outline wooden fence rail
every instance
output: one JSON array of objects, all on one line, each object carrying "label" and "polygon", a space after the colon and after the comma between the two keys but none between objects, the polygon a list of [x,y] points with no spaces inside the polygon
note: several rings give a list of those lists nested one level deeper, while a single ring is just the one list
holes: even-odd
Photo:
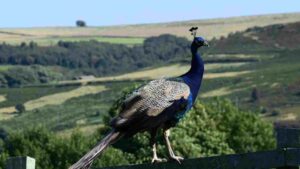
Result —
[{"label": "wooden fence rail", "polygon": [[103,169],[269,169],[273,168],[288,169],[298,169],[298,166],[300,166],[300,148],[290,148],[286,149],[278,150],[259,152],[240,154],[226,155],[211,157],[191,159],[184,160],[182,164],[178,164],[174,162],[161,163],[157,164],[146,164],[126,166],[122,166],[102,168]]},{"label": "wooden fence rail", "polygon": [[[251,153],[239,154],[225,155],[209,157],[190,159],[184,160],[180,165],[174,162],[169,162],[154,164],[147,164],[133,165],[121,166],[102,168],[103,169],[269,169],[273,168],[282,169],[299,169],[300,163],[300,129],[285,128],[276,129],[277,137],[277,148],[276,150],[256,152]],[[24,168],[25,165],[20,166],[14,165],[14,160],[17,163],[20,158],[15,159],[13,158],[8,160],[7,169],[35,169],[33,168]],[[14,166],[15,167],[9,167],[13,165]]]}]

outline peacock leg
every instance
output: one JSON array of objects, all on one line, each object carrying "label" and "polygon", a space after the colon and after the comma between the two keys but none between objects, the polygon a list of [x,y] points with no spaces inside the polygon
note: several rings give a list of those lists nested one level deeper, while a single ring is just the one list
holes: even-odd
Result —
[{"label": "peacock leg", "polygon": [[157,153],[156,145],[156,141],[157,129],[153,129],[150,133],[151,134],[150,143],[150,144],[152,147],[153,154],[152,163],[156,163],[166,161],[165,159],[158,158]]},{"label": "peacock leg", "polygon": [[171,144],[169,140],[170,132],[170,130],[169,129],[165,129],[164,132],[164,137],[168,150],[170,158],[171,159],[175,160],[176,161],[180,164],[181,164],[181,160],[182,160],[185,158],[178,156],[175,155],[171,146]]}]

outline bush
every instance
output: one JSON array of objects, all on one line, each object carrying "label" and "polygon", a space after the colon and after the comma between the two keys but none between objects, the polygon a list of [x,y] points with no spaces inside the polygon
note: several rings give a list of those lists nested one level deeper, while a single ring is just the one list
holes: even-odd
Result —
[{"label": "bush", "polygon": [[48,83],[52,81],[63,79],[63,77],[62,73],[59,73],[52,70],[43,66],[34,65],[30,66],[16,66],[11,68],[6,71],[2,72],[0,72],[0,87],[17,87],[25,85],[33,84]]},{"label": "bush", "polygon": [[[187,158],[234,153],[242,153],[252,151],[268,150],[275,148],[275,142],[272,125],[259,117],[257,113],[241,111],[233,105],[230,101],[226,100],[215,99],[211,102],[205,103],[201,103],[197,101],[193,108],[181,122],[175,128],[171,130],[171,141],[176,153]],[[43,128],[38,128],[20,132],[10,133],[0,145],[3,149],[0,155],[0,167],[4,167],[5,160],[10,156],[23,156],[27,155],[37,159],[37,168],[52,169],[67,168],[78,160],[102,138],[108,132],[109,128],[102,128],[97,133],[92,136],[86,137],[76,131],[70,138],[61,138]],[[149,145],[149,134],[145,133],[140,133],[129,139],[122,139],[110,148],[99,158],[95,159],[94,166],[101,167],[116,165],[149,162],[152,157],[151,147]],[[159,156],[166,156],[167,152],[166,148],[162,140],[162,134],[158,135],[158,152]],[[111,116],[116,113],[122,101],[118,100],[111,109]]]},{"label": "bush", "polygon": [[24,105],[22,104],[17,104],[15,107],[15,109],[19,112],[17,113],[22,113],[26,111],[24,110],[26,110]]},{"label": "bush", "polygon": [[255,87],[252,89],[251,96],[251,101],[254,102],[259,101],[260,97],[260,93],[258,89]]},{"label": "bush", "polygon": [[[21,133],[21,132],[10,133],[8,137],[2,142],[0,139],[0,168],[3,167],[4,168],[5,163],[8,157],[17,156],[30,156],[36,159],[36,164],[38,169],[62,169],[67,168],[74,163],[92,147],[97,141],[95,136],[88,138],[82,134],[78,132],[74,132],[70,138],[64,139],[57,136],[53,133],[44,128],[39,127],[35,129],[30,129]],[[129,155],[125,154],[119,149],[110,148],[101,158],[96,159],[94,163],[98,166],[103,166],[123,164],[129,164],[127,158],[131,159]]]}]

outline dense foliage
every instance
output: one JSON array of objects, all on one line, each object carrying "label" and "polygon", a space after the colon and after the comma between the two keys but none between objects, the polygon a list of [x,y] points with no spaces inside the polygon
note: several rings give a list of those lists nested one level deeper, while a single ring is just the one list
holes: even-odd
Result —
[{"label": "dense foliage", "polygon": [[[230,101],[217,99],[212,102],[204,104],[197,102],[191,112],[180,122],[178,126],[171,131],[171,140],[177,153],[187,158],[194,157],[222,154],[246,152],[271,149],[275,147],[272,125],[259,118],[259,116],[252,112],[246,112],[238,110]],[[2,150],[0,157],[0,164],[3,168],[4,162],[8,156],[15,156],[28,155],[37,159],[38,169],[61,169],[66,168],[77,160],[95,144],[102,137],[108,132],[109,128],[103,128],[93,136],[86,137],[79,133],[75,133],[69,138],[61,138],[52,133],[42,128],[38,128],[19,133],[11,133],[0,143],[0,150]],[[148,142],[149,134],[145,133],[135,135],[132,139],[123,139],[111,147],[99,158],[95,161],[94,166],[100,166],[119,165],[123,164],[149,162],[151,158],[151,149]],[[166,157],[166,148],[162,140],[161,134],[158,138],[159,142],[159,156]],[[112,109],[117,109],[119,106],[113,106]],[[117,101],[114,105],[119,105]]]},{"label": "dense foliage", "polygon": [[[96,143],[96,137],[88,139],[81,134],[77,133],[73,134],[69,139],[65,139],[58,137],[54,134],[43,128],[38,128],[29,130],[25,132],[19,133],[14,133],[10,134],[8,138],[3,142],[1,148],[3,149],[0,155],[0,168],[3,167],[4,169],[5,161],[9,156],[21,156],[28,155],[35,158],[37,161],[37,169],[63,169],[67,168],[75,161],[81,157],[84,152],[88,151],[89,147]],[[112,148],[106,152],[101,159],[96,162],[101,164],[103,166],[113,165],[117,164],[128,163],[124,157],[123,159],[124,153],[122,151]]]},{"label": "dense foliage", "polygon": [[[142,46],[140,45],[131,47],[124,45],[105,43],[95,41],[81,42],[65,42],[61,41],[55,46],[42,47],[33,42],[27,44],[23,42],[18,46],[7,45],[6,43],[0,45],[0,65],[30,65],[57,66],[67,68],[68,72],[55,71],[47,69],[48,75],[40,77],[38,72],[40,68],[11,68],[9,72],[4,73],[0,71],[0,86],[18,86],[21,84],[27,84],[31,81],[34,83],[44,83],[49,81],[59,79],[56,74],[64,74],[63,78],[68,79],[82,75],[88,75],[105,76],[134,71],[139,69],[169,62],[180,59],[185,59],[189,52],[189,46],[190,42],[186,39],[170,35],[160,35],[162,36],[146,38]],[[254,27],[242,32],[231,33],[226,37],[211,40],[209,49],[203,49],[202,52],[207,52],[213,54],[219,54],[234,53],[238,54],[274,52],[274,51],[291,50],[299,49],[299,40],[300,32],[299,30],[300,22],[283,25],[274,25],[263,27]],[[254,59],[233,59],[223,58],[223,60],[206,60],[206,62],[221,62],[244,61],[257,61]],[[16,72],[21,73],[15,76]]]},{"label": "dense foliage", "polygon": [[37,65],[33,65],[31,66],[18,66],[11,68],[10,67],[7,71],[1,72],[0,73],[0,87],[17,87],[23,85],[46,83],[52,82],[54,81],[63,79],[63,74],[59,72],[53,71],[52,70],[47,68],[47,67]]},{"label": "dense foliage", "polygon": [[[160,35],[162,36],[148,38],[145,40],[143,45],[130,47],[125,45],[114,44],[97,42],[98,41],[78,42],[65,42],[61,41],[55,46],[42,47],[32,42],[28,44],[23,43],[19,46],[15,46],[4,44],[0,45],[0,65],[24,65],[20,66],[11,67],[6,71],[0,72],[0,87],[13,87],[22,85],[42,83],[46,83],[50,81],[64,79],[69,79],[83,75],[88,75],[105,76],[118,74],[133,71],[150,66],[154,66],[172,61],[176,59],[185,57],[188,53],[189,47],[188,49],[189,43],[187,39],[178,37],[171,35]],[[49,66],[53,66],[60,67],[60,69],[50,69]]]},{"label": "dense foliage", "polygon": [[98,75],[105,75],[118,73],[126,71],[133,71],[139,68],[156,64],[171,60],[175,58],[181,57],[187,53],[189,43],[187,39],[169,35],[162,35],[158,37],[152,37],[145,40],[143,45],[139,46],[129,47],[125,45],[112,44],[108,43],[103,43],[95,41],[81,42],[65,42],[61,41],[55,46],[41,47],[30,43],[28,46],[25,42],[18,46],[7,45],[5,44],[0,45],[0,64],[23,65],[31,65],[35,64],[42,65],[55,65],[65,67],[71,69],[79,69],[86,70],[82,73],[92,73]]},{"label": "dense foliage", "polygon": [[[142,46],[129,47],[122,45],[115,45],[93,41],[73,43],[69,42],[59,42],[57,46],[47,47],[39,47],[32,43],[28,45],[24,43],[19,46],[0,45],[0,64],[11,64],[19,66],[0,73],[0,84],[11,86],[23,84],[48,82],[61,78],[61,74],[52,74],[50,69],[42,70],[44,65],[56,65],[85,74],[106,75],[131,71],[144,67],[179,59],[188,54],[188,40],[168,35],[147,39]],[[272,125],[262,119],[254,112],[243,111],[235,107],[230,101],[217,99],[206,103],[197,102],[191,112],[171,131],[171,140],[177,153],[186,157],[194,157],[254,151],[271,149],[275,147]],[[43,169],[66,168],[77,160],[109,131],[109,127],[100,129],[95,135],[87,137],[77,132],[69,138],[62,138],[43,128],[31,129],[21,133],[8,133],[0,129],[0,169],[3,165],[8,156],[28,155],[37,159],[38,167]],[[290,31],[292,27],[275,26],[263,28],[253,28],[243,32],[237,32],[219,40],[211,41],[212,48],[205,52],[216,53],[248,53],[281,50],[285,57],[280,57],[273,63],[268,62],[268,66],[274,66],[263,71],[265,79],[254,78],[256,83],[271,82],[276,74],[276,82],[282,78],[283,84],[297,76],[293,74],[286,77],[290,72],[297,72],[299,66],[296,65],[299,52],[295,48],[299,47],[296,42],[293,47],[289,41],[298,42],[296,34],[291,39],[284,35],[277,30],[286,30],[285,34],[300,30]],[[148,162],[151,158],[151,149],[148,144],[149,133],[137,134],[133,139],[123,139],[108,149],[93,165],[97,166],[104,166]],[[296,100],[299,94],[297,90],[300,82],[294,82],[283,90],[280,88],[271,90],[272,94],[276,90],[280,90],[280,96],[290,96]],[[122,101],[121,97],[112,107],[104,121],[108,122],[111,117],[115,116]],[[159,139],[159,157],[167,157],[166,149],[160,134]],[[82,100],[73,100],[75,106],[69,109],[65,105],[61,106],[64,111],[78,110],[79,101],[86,105]],[[262,99],[267,94],[259,95],[261,88],[252,95],[252,101]],[[289,62],[289,67],[296,67],[293,69],[288,69],[281,64],[285,62]],[[285,97],[278,97],[273,94],[272,102]],[[265,32],[273,30],[272,37]],[[74,122],[74,114],[69,114]],[[280,44],[274,46],[273,40]],[[89,100],[85,100],[90,103],[96,103]],[[260,66],[265,67],[263,61]],[[48,117],[53,116],[50,111]],[[104,100],[111,101],[107,99],[107,94]],[[45,114],[40,117],[45,119]],[[254,37],[260,37],[259,41]],[[44,109],[43,113],[49,110]],[[86,106],[81,108],[86,110]]]}]

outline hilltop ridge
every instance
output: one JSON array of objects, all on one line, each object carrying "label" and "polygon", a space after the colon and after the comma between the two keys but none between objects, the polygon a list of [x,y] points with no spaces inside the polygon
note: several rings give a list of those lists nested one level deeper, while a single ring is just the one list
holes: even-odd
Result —
[{"label": "hilltop ridge", "polygon": [[12,44],[19,44],[23,41],[27,42],[31,41],[35,41],[42,45],[51,45],[55,44],[60,40],[74,41],[89,40],[94,39],[100,41],[104,41],[114,43],[140,44],[143,42],[143,38],[154,36],[158,36],[165,33],[183,37],[192,38],[187,30],[192,26],[199,26],[199,34],[207,39],[218,38],[226,36],[230,33],[238,31],[243,31],[250,27],[259,26],[263,26],[275,24],[282,24],[296,22],[300,21],[300,13],[288,13],[286,14],[276,14],[252,16],[247,16],[226,18],[208,19],[200,20],[180,21],[164,23],[128,25],[98,27],[86,27],[82,28],[72,27],[60,27],[12,28],[0,28],[0,42],[4,42]]}]

